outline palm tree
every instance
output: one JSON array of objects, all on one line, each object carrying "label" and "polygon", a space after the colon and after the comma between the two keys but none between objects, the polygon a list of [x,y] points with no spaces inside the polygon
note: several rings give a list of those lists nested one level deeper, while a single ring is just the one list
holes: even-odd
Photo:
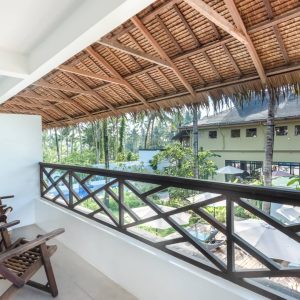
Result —
[{"label": "palm tree", "polygon": [[199,169],[198,165],[199,157],[198,150],[199,152],[199,144],[198,137],[199,139],[198,130],[198,109],[196,105],[195,104],[192,108],[193,114],[193,145],[194,163],[194,176],[195,178],[199,178]]},{"label": "palm tree", "polygon": [[[269,95],[268,112],[266,128],[265,145],[265,151],[264,168],[263,172],[264,176],[264,185],[267,186],[271,186],[272,184],[272,164],[273,160],[274,138],[274,120],[276,108],[276,98],[275,100],[276,91],[273,89],[269,89]],[[263,209],[266,213],[270,213],[271,203],[269,202],[263,202]]]}]

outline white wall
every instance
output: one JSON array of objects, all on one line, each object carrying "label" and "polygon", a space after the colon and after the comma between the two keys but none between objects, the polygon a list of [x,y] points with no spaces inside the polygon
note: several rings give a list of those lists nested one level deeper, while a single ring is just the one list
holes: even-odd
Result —
[{"label": "white wall", "polygon": [[60,241],[79,255],[89,263],[141,300],[164,300],[169,299],[180,300],[184,299],[195,300],[203,299],[208,300],[243,300],[247,299],[251,300],[266,299],[249,291],[173,257],[136,240],[121,234],[114,230],[80,216],[45,200],[36,201],[36,224],[46,231],[61,227],[65,228],[66,232],[59,237]]},{"label": "white wall", "polygon": [[34,201],[39,198],[39,168],[38,164],[42,159],[42,131],[41,118],[37,116],[13,115],[5,114],[0,114],[0,195],[15,195],[15,199],[5,200],[4,202],[13,206],[14,210],[9,220],[19,219],[21,223],[20,225],[24,226],[35,222],[35,208]]}]

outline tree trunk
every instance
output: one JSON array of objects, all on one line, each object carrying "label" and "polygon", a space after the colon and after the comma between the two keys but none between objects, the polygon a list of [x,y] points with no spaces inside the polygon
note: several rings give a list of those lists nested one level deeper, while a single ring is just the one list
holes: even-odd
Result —
[{"label": "tree trunk", "polygon": [[54,129],[55,135],[55,139],[57,154],[57,159],[59,163],[61,159],[60,156],[60,151],[58,137],[57,133],[57,129],[56,128]]},{"label": "tree trunk", "polygon": [[[275,90],[271,89],[269,91],[269,95],[268,114],[266,127],[265,140],[265,154],[263,174],[264,176],[264,185],[267,186],[271,186],[272,184],[272,165],[273,159],[274,137],[274,120],[276,104],[275,94]],[[270,213],[271,203],[269,202],[263,202],[263,209],[266,213]]]},{"label": "tree trunk", "polygon": [[118,153],[123,153],[124,149],[124,143],[125,127],[125,118],[126,117],[122,116],[120,125],[119,136],[119,142]]},{"label": "tree trunk", "polygon": [[100,156],[101,150],[100,143],[101,133],[100,122],[98,121],[96,121],[95,126],[95,136],[96,142],[95,140],[96,148],[96,164],[99,164],[100,162]]},{"label": "tree trunk", "polygon": [[82,134],[81,129],[79,123],[78,125],[78,129],[79,139],[80,152],[81,156],[83,152],[82,137]]},{"label": "tree trunk", "polygon": [[199,150],[199,144],[198,137],[199,139],[198,128],[198,110],[196,106],[193,106],[193,144],[194,162],[194,176],[195,178],[199,178],[199,168],[198,164],[199,156],[198,152]]},{"label": "tree trunk", "polygon": [[[104,148],[104,152],[105,168],[108,169],[109,169],[109,143],[108,136],[107,123],[107,119],[103,120],[103,138]],[[104,204],[105,202],[106,207],[109,207],[109,196],[107,192],[105,194]],[[107,177],[106,178],[106,184],[109,181]]]},{"label": "tree trunk", "polygon": [[150,115],[150,117],[148,119],[148,123],[145,136],[144,149],[147,149],[148,140],[149,136],[149,132],[151,127],[152,119],[152,115]]}]

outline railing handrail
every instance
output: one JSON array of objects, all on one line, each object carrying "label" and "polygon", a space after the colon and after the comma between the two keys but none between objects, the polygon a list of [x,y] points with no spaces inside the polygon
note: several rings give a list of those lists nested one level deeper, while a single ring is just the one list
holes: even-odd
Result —
[{"label": "railing handrail", "polygon": [[[264,201],[288,204],[300,207],[300,195],[299,191],[271,187],[251,186],[161,175],[129,172],[61,164],[40,163],[40,177],[41,197],[87,218],[109,227],[187,262],[263,295],[271,299],[287,299],[274,289],[272,291],[256,284],[260,282],[252,282],[250,278],[260,278],[258,279],[277,277],[300,277],[300,268],[287,268],[271,258],[277,258],[266,254],[235,232],[235,205],[262,221],[287,236],[294,242],[300,243],[300,223],[287,225],[264,211],[260,207]],[[175,218],[181,213],[187,213],[194,216],[199,223],[201,219],[220,232],[220,237],[209,244],[201,241],[179,223]],[[154,221],[163,221],[178,234],[161,240],[151,240],[142,227]],[[160,207],[160,193],[166,190],[171,196],[174,188],[179,188],[190,192],[184,195],[180,206],[170,203],[171,210],[165,210]],[[244,269],[236,266],[236,259],[237,247],[239,247],[254,258],[264,267],[260,269]],[[216,204],[221,201],[225,201],[225,222],[221,221],[207,211],[204,207]],[[196,196],[195,191],[208,192],[201,201],[190,201],[187,197],[192,195]],[[140,207],[148,209],[153,212],[153,215],[141,216],[134,210]],[[220,257],[213,251],[223,245],[226,253],[226,257]],[[105,184],[100,180],[100,185],[96,177],[95,185],[89,181],[96,176],[106,177]],[[131,194],[140,204],[129,204]],[[93,207],[86,207],[82,204],[92,200]],[[133,182],[140,182],[146,184],[146,190],[142,187]],[[188,251],[180,245],[188,242]],[[147,189],[148,183],[158,185]],[[110,208],[110,203],[116,203],[115,209]],[[176,251],[172,246],[179,247],[180,251]],[[206,264],[205,259],[211,263]],[[195,253],[196,260],[192,257]],[[192,256],[189,251],[193,252]]]},{"label": "railing handrail", "polygon": [[[300,191],[286,189],[279,187],[254,186],[232,183],[227,183],[189,178],[152,174],[104,169],[93,167],[87,167],[72,165],[48,163],[40,162],[40,166],[52,168],[58,168],[62,170],[78,172],[103,176],[116,177],[120,179],[123,179],[162,185],[167,184],[165,185],[176,187],[188,186],[192,190],[199,190],[203,191],[207,190],[211,191],[213,189],[216,193],[220,192],[222,194],[233,195],[237,195],[241,197],[247,197],[251,196],[253,199],[258,198],[261,200],[270,201],[276,203],[295,205],[300,205]],[[295,203],[296,200],[299,203]]]}]

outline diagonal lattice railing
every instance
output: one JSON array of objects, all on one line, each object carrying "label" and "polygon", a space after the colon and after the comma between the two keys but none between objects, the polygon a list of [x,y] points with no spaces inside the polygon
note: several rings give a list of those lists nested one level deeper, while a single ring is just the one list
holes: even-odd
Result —
[{"label": "diagonal lattice railing", "polygon": [[[300,192],[272,188],[248,186],[146,174],[141,174],[91,168],[40,163],[41,185],[41,196],[46,199],[86,217],[128,235],[185,261],[270,298],[284,299],[286,294],[299,299],[300,291],[292,285],[300,281],[300,259],[297,255],[300,239],[300,223],[287,221],[263,212],[261,208],[263,202],[270,202],[274,205],[285,205],[300,206]],[[284,257],[284,253],[273,254],[271,249],[263,247],[264,243],[274,243],[274,248],[279,242],[288,243],[287,247],[294,247],[295,257]],[[240,225],[249,227],[243,230],[239,230]],[[216,209],[222,215],[215,215]],[[252,229],[249,224],[257,227]],[[201,231],[206,228],[205,234]]]}]

